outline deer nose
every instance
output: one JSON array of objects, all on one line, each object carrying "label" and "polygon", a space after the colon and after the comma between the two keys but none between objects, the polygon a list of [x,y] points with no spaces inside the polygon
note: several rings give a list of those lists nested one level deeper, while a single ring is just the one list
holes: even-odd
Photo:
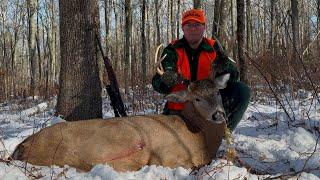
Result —
[{"label": "deer nose", "polygon": [[212,119],[214,122],[219,124],[225,121],[226,121],[226,117],[225,112],[221,111],[216,111],[216,112],[212,114]]}]

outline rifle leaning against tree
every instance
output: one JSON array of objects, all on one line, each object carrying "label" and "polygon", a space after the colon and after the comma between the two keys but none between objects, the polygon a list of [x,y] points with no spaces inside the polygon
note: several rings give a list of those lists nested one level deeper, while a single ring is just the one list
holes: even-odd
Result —
[{"label": "rifle leaning against tree", "polygon": [[125,117],[127,116],[123,102],[120,94],[119,87],[116,77],[116,76],[110,62],[109,58],[106,56],[104,54],[101,44],[100,40],[97,34],[96,33],[96,38],[99,49],[103,58],[106,69],[110,83],[111,84],[106,85],[106,89],[111,101],[111,106],[113,107],[114,111],[115,117]]}]

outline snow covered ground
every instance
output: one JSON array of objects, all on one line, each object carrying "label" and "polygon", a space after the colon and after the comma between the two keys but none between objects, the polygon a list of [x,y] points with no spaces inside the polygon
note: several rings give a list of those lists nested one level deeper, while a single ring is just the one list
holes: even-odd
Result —
[{"label": "snow covered ground", "polygon": [[[80,172],[71,167],[46,167],[34,166],[18,161],[13,161],[9,162],[5,160],[13,151],[16,145],[20,143],[23,139],[58,120],[60,119],[52,116],[55,103],[55,99],[48,101],[44,101],[39,98],[35,100],[14,101],[0,104],[0,133],[1,137],[0,150],[0,179],[31,179],[35,178],[48,179],[92,179],[96,180],[103,179],[205,179],[265,179],[269,178],[298,179],[320,179],[320,142],[319,138],[320,124],[320,104],[307,96],[302,99],[292,101],[290,111],[290,117],[295,120],[291,122],[286,113],[281,110],[277,104],[271,101],[264,103],[252,102],[241,122],[233,133],[234,146],[241,160],[233,164],[225,160],[223,156],[224,146],[220,146],[219,158],[213,160],[211,164],[197,170],[185,169],[181,167],[171,169],[166,167],[150,166],[145,166],[140,171],[120,173],[113,171],[113,169],[107,165],[97,165],[88,173]],[[104,114],[105,118],[113,116],[106,100],[104,106]]]}]

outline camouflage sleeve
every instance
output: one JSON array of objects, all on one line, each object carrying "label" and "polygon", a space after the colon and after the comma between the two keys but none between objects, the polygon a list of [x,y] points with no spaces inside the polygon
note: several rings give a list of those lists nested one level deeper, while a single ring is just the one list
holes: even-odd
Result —
[{"label": "camouflage sleeve", "polygon": [[[176,67],[177,60],[178,58],[175,50],[170,43],[164,50],[161,57],[163,57],[166,53],[166,56],[164,60],[162,61],[162,65],[165,71],[168,70],[176,71],[177,68]],[[152,85],[155,91],[156,91],[162,94],[168,94],[170,91],[172,87],[170,87],[166,85],[162,82],[161,77],[160,75],[156,73],[153,77],[152,80]]]},{"label": "camouflage sleeve", "polygon": [[215,43],[214,48],[215,49],[217,54],[217,58],[214,65],[214,69],[216,72],[216,76],[218,76],[229,73],[230,75],[229,83],[230,82],[235,82],[239,81],[239,72],[237,68],[233,62],[227,57],[223,51],[223,49],[216,44],[218,43]]}]

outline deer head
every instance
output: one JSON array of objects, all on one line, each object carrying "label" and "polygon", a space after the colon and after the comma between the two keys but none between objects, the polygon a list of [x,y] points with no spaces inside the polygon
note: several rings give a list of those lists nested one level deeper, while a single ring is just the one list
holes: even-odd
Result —
[{"label": "deer head", "polygon": [[214,73],[209,79],[199,80],[191,83],[186,90],[171,93],[165,97],[168,101],[182,103],[187,102],[191,102],[197,112],[201,115],[203,119],[217,123],[222,123],[226,121],[226,117],[221,98],[219,90],[225,88],[229,79],[230,75],[231,74],[227,74],[214,78]]}]

